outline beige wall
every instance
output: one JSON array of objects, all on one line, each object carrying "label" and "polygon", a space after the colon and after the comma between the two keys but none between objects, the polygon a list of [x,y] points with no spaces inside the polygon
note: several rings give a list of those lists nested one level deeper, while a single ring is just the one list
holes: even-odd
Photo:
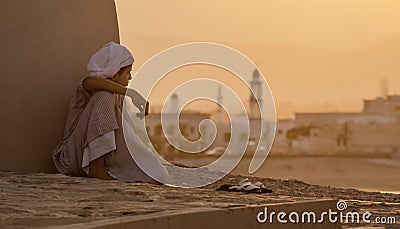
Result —
[{"label": "beige wall", "polygon": [[119,42],[118,26],[114,0],[1,0],[0,5],[0,44],[1,48],[0,61],[1,85],[0,96],[2,107],[0,115],[1,124],[0,147],[0,171],[49,172],[55,171],[51,158],[51,151],[62,137],[69,101],[74,88],[78,80],[86,74],[86,65],[92,53],[109,41]]},{"label": "beige wall", "polygon": [[306,126],[310,125],[317,126],[329,125],[333,125],[337,124],[337,120],[340,118],[348,118],[357,117],[361,114],[359,113],[296,113],[295,116],[295,126]]},{"label": "beige wall", "polygon": [[400,124],[399,123],[395,124],[365,124],[367,125],[359,124],[349,124],[349,138],[348,143],[350,151],[358,152],[362,151],[383,153],[391,153],[400,152]]},{"label": "beige wall", "polygon": [[379,97],[374,100],[364,100],[364,113],[369,114],[375,114],[399,116],[400,114],[400,96],[396,95],[392,95],[394,96],[388,96],[387,98],[383,98]]}]

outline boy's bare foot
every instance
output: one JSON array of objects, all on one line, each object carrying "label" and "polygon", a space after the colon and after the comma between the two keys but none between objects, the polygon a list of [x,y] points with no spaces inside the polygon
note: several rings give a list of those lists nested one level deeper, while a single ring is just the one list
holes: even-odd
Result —
[{"label": "boy's bare foot", "polygon": [[106,171],[105,167],[104,166],[105,162],[104,160],[104,156],[102,156],[97,159],[93,161],[90,162],[89,167],[89,172],[88,177],[101,179],[108,180],[113,180],[114,178],[109,175]]},{"label": "boy's bare foot", "polygon": [[102,175],[98,174],[90,174],[90,172],[88,177],[92,178],[96,178],[106,180],[114,180],[114,178],[107,174],[100,174]]}]

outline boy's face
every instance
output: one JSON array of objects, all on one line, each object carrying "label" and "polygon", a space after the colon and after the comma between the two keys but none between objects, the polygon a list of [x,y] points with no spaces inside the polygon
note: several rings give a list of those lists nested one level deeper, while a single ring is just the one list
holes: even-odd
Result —
[{"label": "boy's face", "polygon": [[113,81],[118,83],[122,85],[123,86],[128,86],[129,82],[132,78],[131,76],[132,66],[128,66],[130,67],[125,67],[123,71],[122,72],[118,72],[112,79]]}]

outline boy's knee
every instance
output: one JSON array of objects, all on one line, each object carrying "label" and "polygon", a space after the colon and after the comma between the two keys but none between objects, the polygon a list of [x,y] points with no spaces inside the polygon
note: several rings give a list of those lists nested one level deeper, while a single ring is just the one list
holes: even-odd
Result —
[{"label": "boy's knee", "polygon": [[105,91],[99,91],[95,92],[92,96],[91,99],[107,99],[111,100],[112,99],[113,101],[114,97],[113,94],[109,92]]},{"label": "boy's knee", "polygon": [[115,99],[113,94],[109,92],[105,91],[100,91],[96,92],[92,95],[90,100],[91,100],[92,103],[105,105],[108,104],[113,104],[115,103]]}]

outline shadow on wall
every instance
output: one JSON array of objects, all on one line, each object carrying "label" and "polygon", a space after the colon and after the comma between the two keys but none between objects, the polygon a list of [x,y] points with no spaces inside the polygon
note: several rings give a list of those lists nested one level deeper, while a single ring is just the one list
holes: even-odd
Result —
[{"label": "shadow on wall", "polygon": [[52,162],[51,151],[62,138],[70,98],[76,84],[86,73],[86,64],[93,53],[109,41],[119,42],[119,32],[115,5],[113,0],[82,0],[78,1],[64,0],[37,0],[33,1],[19,0],[1,0],[0,5],[0,28],[1,32],[0,44],[2,52],[0,56],[1,92],[0,100],[3,107],[0,116],[2,131],[0,137],[0,171],[41,172],[56,172]]}]

